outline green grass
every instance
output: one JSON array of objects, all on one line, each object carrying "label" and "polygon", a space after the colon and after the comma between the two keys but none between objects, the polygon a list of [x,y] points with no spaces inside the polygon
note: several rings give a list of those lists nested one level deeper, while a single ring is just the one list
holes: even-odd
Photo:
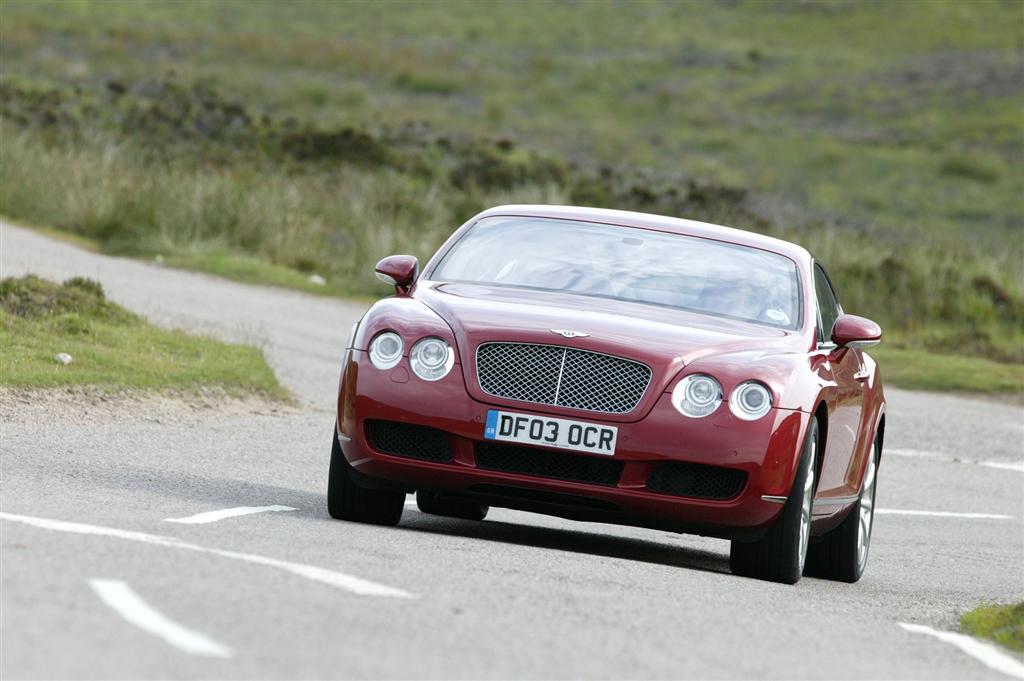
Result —
[{"label": "green grass", "polygon": [[1006,647],[1019,652],[1024,652],[1024,603],[1000,605],[995,604],[983,605],[962,615],[961,620],[961,629],[970,635],[990,639]]},{"label": "green grass", "polygon": [[883,344],[868,352],[879,364],[884,384],[912,390],[946,391],[987,394],[1006,394],[1024,398],[1024,365],[999,363],[983,358],[932,353],[924,350],[905,350],[887,347]]},{"label": "green grass", "polygon": [[[1024,360],[1024,131],[1021,119],[1024,8],[1017,2],[583,3],[489,3],[485,11],[446,3],[233,3],[31,2],[8,0],[0,5],[0,213],[81,236],[105,251],[323,294],[368,297],[382,293],[370,270],[378,258],[398,251],[426,258],[462,222],[483,207],[510,202],[573,203],[639,210],[718,222],[787,238],[807,246],[828,268],[846,310],[878,320],[904,366],[885,359],[882,368],[898,384],[983,390],[1016,386]],[[953,377],[927,376],[941,356],[967,357]]]},{"label": "green grass", "polygon": [[[4,280],[0,284],[0,383],[11,388],[39,389],[84,385],[107,390],[139,389],[188,393],[207,388],[218,388],[233,396],[260,395],[276,399],[289,399],[258,349],[156,328],[141,318],[106,300],[98,283],[84,279],[71,279],[61,285],[31,276]],[[54,358],[59,353],[67,353],[74,359],[66,366]]]}]

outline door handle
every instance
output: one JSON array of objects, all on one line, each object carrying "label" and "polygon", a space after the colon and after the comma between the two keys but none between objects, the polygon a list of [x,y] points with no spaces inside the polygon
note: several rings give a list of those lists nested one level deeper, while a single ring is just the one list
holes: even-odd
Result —
[{"label": "door handle", "polygon": [[866,370],[861,370],[854,373],[853,378],[858,381],[867,381],[870,377],[870,372]]}]

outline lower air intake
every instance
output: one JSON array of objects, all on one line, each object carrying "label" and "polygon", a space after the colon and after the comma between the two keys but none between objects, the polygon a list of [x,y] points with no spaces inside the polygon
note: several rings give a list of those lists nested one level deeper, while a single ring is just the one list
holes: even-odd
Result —
[{"label": "lower air intake", "polygon": [[679,496],[713,499],[731,499],[741,492],[746,482],[747,473],[741,470],[691,463],[673,462],[660,465],[648,479],[647,489],[651,491]]},{"label": "lower air intake", "polygon": [[541,449],[483,442],[476,442],[475,451],[477,467],[483,469],[508,472],[540,477],[608,486],[617,486],[624,465],[620,462],[610,459],[574,455],[547,449]]},{"label": "lower air intake", "polygon": [[453,451],[448,438],[444,432],[430,427],[383,420],[367,420],[363,426],[367,440],[372,448],[380,452],[394,456],[439,462],[449,462],[453,460]]}]

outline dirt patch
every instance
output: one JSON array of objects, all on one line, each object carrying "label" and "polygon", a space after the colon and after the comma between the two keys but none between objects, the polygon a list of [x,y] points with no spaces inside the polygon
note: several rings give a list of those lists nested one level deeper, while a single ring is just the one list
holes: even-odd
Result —
[{"label": "dirt patch", "polygon": [[301,408],[261,396],[235,397],[220,389],[204,389],[188,392],[157,392],[125,390],[111,391],[95,388],[72,387],[53,389],[22,389],[0,386],[0,423],[44,423],[50,420],[59,420],[62,424],[73,423],[81,425],[126,420],[173,424],[184,424],[240,415],[289,416],[302,412]]},{"label": "dirt patch", "polygon": [[995,97],[1018,96],[1024,91],[1024,70],[1021,63],[1022,54],[990,51],[949,50],[919,57],[906,65],[883,76],[884,80],[900,88],[904,97],[923,97],[939,94],[955,96],[974,95],[982,97]]}]

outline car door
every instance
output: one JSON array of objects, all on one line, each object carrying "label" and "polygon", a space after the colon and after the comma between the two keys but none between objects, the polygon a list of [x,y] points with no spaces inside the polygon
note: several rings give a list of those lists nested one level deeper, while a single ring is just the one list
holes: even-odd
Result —
[{"label": "car door", "polygon": [[825,392],[829,415],[826,444],[816,497],[841,497],[855,494],[859,483],[855,454],[864,404],[864,383],[859,379],[863,370],[861,349],[837,349],[831,342],[831,331],[836,320],[843,312],[828,275],[820,264],[814,263],[814,284],[819,316],[817,331],[820,351],[825,354],[822,368],[833,384]]}]

